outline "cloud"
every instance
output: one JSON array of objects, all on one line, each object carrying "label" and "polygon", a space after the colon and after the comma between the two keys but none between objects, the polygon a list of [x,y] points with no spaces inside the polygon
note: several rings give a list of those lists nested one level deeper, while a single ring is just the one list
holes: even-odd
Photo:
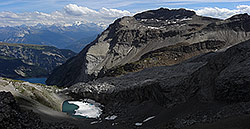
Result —
[{"label": "cloud", "polygon": [[240,5],[238,7],[237,5],[237,9],[241,12],[239,13],[249,13],[250,15],[250,6],[248,5]]},{"label": "cloud", "polygon": [[232,9],[232,10],[225,8],[220,8],[216,7],[212,8],[207,7],[197,10],[196,11],[197,14],[200,15],[212,17],[224,19],[228,18],[236,14],[246,13],[250,14],[250,6],[246,5],[240,5],[235,8],[237,9]]},{"label": "cloud", "polygon": [[68,14],[77,16],[86,15],[93,15],[94,13],[94,15],[98,13],[97,11],[90,9],[86,7],[82,7],[75,4],[69,4],[68,6],[67,4],[65,8],[64,6],[64,9]]},{"label": "cloud", "polygon": [[[0,12],[0,26],[17,26],[25,24],[26,25],[30,26],[35,25],[41,23],[47,25],[57,24],[66,25],[77,23],[79,23],[79,21],[86,23],[95,23],[103,26],[106,27],[116,19],[125,16],[130,16],[134,14],[126,10],[122,10],[107,8],[101,8],[97,10],[82,6],[81,6],[74,4],[69,4],[65,6],[64,5],[63,9],[49,13],[39,12],[38,11],[32,12],[17,13],[4,11],[6,12]],[[250,6],[248,5],[239,5],[234,9],[220,8],[216,7],[210,8],[208,7],[195,10],[196,11],[198,15],[208,16],[213,17],[220,18],[224,19],[236,14],[243,13],[249,13],[250,15]],[[108,0],[106,1],[110,1],[112,0]]]},{"label": "cloud", "polygon": [[111,9],[103,8],[99,10],[99,12],[101,15],[105,15],[109,17],[115,17],[128,16],[133,14],[128,11],[124,10],[124,11],[116,9]]},{"label": "cloud", "polygon": [[107,17],[105,18],[112,17],[119,17],[127,15],[132,15],[129,11],[123,10],[113,9],[101,8],[100,10],[96,11],[92,9],[90,9],[86,7],[79,6],[75,4],[70,4],[66,6],[65,5],[64,10],[65,12],[70,15],[79,16],[88,16],[103,17]]},{"label": "cloud", "polygon": [[46,13],[35,11],[37,12],[12,13],[14,12],[0,12],[0,26],[17,26],[25,24],[26,25],[35,25],[39,23],[46,24],[44,25],[61,24],[72,24],[80,21],[83,22],[100,24],[104,26],[108,25],[116,19],[120,17],[125,16],[131,15],[133,14],[128,11],[124,10],[112,9],[102,8],[98,10],[94,10],[86,7],[75,5],[77,4],[68,4],[62,9],[64,10],[57,11],[50,13]]}]

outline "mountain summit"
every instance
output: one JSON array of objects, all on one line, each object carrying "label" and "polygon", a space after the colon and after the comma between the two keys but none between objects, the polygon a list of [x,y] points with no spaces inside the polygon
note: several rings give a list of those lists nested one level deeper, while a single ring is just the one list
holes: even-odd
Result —
[{"label": "mountain summit", "polygon": [[186,18],[190,18],[195,15],[197,14],[193,11],[188,10],[184,9],[175,9],[171,10],[166,8],[161,8],[157,10],[150,10],[145,12],[139,13],[134,16],[137,20],[146,19],[153,19],[164,20],[181,19]]},{"label": "mountain summit", "polygon": [[[87,82],[103,75],[110,69],[140,60],[146,54],[152,51],[166,47],[169,47],[175,45],[179,53],[172,53],[168,54],[163,58],[168,58],[172,61],[171,65],[182,61],[197,55],[211,51],[217,51],[220,49],[226,48],[234,44],[250,39],[250,33],[247,24],[249,21],[249,16],[247,15],[240,18],[241,16],[234,16],[231,18],[223,20],[195,15],[195,12],[183,9],[173,9],[173,10],[161,8],[162,9],[148,11],[137,14],[132,17],[124,17],[117,20],[112,24],[99,36],[91,43],[82,50],[76,57],[69,60],[64,64],[56,69],[53,72],[46,82],[51,85],[68,86],[80,82]],[[242,20],[234,20],[238,17]],[[156,60],[161,58],[152,58]],[[187,56],[187,51],[190,52]],[[184,56],[180,56],[181,53]]]}]

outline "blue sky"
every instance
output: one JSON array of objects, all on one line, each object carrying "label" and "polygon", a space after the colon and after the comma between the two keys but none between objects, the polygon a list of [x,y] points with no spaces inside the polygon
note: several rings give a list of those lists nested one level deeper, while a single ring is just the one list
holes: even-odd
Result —
[{"label": "blue sky", "polygon": [[233,9],[237,6],[240,5],[250,5],[250,1],[244,0],[208,0],[212,2],[204,2],[204,0],[1,0],[0,3],[0,12],[2,11],[21,12],[29,12],[38,11],[48,13],[58,10],[60,10],[65,6],[69,4],[76,4],[80,6],[84,6],[95,10],[99,9],[103,7],[108,8],[113,8],[118,9],[127,10],[131,12],[136,12],[142,10],[160,8],[158,7],[179,8],[185,8],[198,9],[204,7],[215,7]]},{"label": "blue sky", "polygon": [[194,10],[199,15],[200,15],[225,19],[239,13],[250,13],[250,0],[0,0],[0,26],[7,26],[30,25],[35,25],[39,23],[51,25],[56,24],[71,25],[80,21],[86,23],[95,23],[101,25],[105,27],[111,23],[116,19],[123,16],[129,16],[133,15],[137,12],[139,12],[151,9],[156,9],[161,7],[170,8],[184,8]]}]

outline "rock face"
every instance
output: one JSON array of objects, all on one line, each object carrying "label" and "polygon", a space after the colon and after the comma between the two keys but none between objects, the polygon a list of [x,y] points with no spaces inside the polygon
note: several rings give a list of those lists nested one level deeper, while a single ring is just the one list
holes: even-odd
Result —
[{"label": "rock face", "polygon": [[[250,113],[250,94],[249,80],[250,64],[250,40],[249,40],[231,47],[223,52],[212,52],[195,57],[176,65],[170,66],[164,66],[145,69],[139,72],[131,73],[118,77],[105,77],[86,83],[79,83],[72,86],[63,92],[67,92],[76,98],[90,98],[102,102],[106,104],[106,112],[112,113],[118,115],[122,119],[115,121],[119,123],[126,118],[126,123],[134,123],[133,119],[142,119],[143,116],[149,115],[158,117],[154,124],[152,123],[150,127],[153,128],[182,128],[199,123],[208,123],[217,122],[230,117],[236,120],[238,116],[242,117]],[[235,128],[245,127],[249,129],[250,125],[249,123]],[[131,125],[124,125],[128,128],[132,128]],[[223,124],[218,127],[223,129]],[[139,107],[141,111],[137,111]]]},{"label": "rock face", "polygon": [[20,44],[16,44],[0,43],[0,63],[1,61],[0,68],[0,76],[5,77],[13,78],[34,77],[44,77],[48,75],[54,68],[60,65],[66,61],[68,59],[77,54],[69,50],[59,49],[50,46],[30,45]]},{"label": "rock face", "polygon": [[0,128],[5,129],[19,129],[28,128],[32,129],[43,128],[52,128],[56,129],[65,128],[72,129],[77,128],[73,125],[72,125],[65,123],[43,123],[41,120],[38,115],[31,111],[25,111],[21,110],[19,106],[16,102],[14,98],[10,92],[0,92]]},{"label": "rock face", "polygon": [[[197,16],[194,12],[183,9],[176,10],[172,10],[161,8],[162,9],[148,11],[138,14],[133,17],[124,17],[117,20],[106,29],[97,39],[87,46],[74,58],[68,61],[57,69],[56,68],[45,83],[52,85],[65,86],[69,86],[79,82],[87,82],[96,78],[110,69],[115,67],[120,66],[137,61],[145,54],[147,53],[161,48],[184,43],[190,46],[204,42],[208,42],[212,40],[226,43],[217,49],[225,48],[234,44],[250,39],[249,25],[250,17],[246,14],[237,15],[231,18],[224,20],[222,20],[206,17]],[[197,47],[196,53],[202,53],[210,51],[215,51],[216,49],[205,49],[199,50]],[[192,57],[191,53],[188,57],[180,60],[183,60]],[[168,63],[173,64],[178,62]]]},{"label": "rock face", "polygon": [[131,72],[136,72],[144,69],[147,68],[158,66],[167,66],[177,64],[190,58],[194,56],[195,56],[212,51],[217,51],[225,47],[226,43],[222,41],[216,40],[207,40],[207,41],[191,44],[185,43],[181,43],[174,45],[169,45],[171,46],[161,48],[147,53],[141,56],[141,57],[138,61],[126,64],[121,66],[117,66],[107,70],[100,74],[99,73],[99,77],[108,76],[117,76],[125,74]]}]

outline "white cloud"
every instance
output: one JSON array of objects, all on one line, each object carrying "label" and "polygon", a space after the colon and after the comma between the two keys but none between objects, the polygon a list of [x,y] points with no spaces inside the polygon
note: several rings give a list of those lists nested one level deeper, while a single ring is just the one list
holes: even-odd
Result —
[{"label": "white cloud", "polygon": [[212,8],[208,7],[197,10],[196,11],[197,14],[200,15],[212,17],[224,19],[228,18],[236,14],[246,13],[250,14],[250,6],[246,5],[240,5],[235,8],[237,9],[232,9],[232,10],[225,8],[220,8],[216,7]]},{"label": "white cloud", "polygon": [[98,12],[94,10],[90,9],[86,7],[82,7],[75,4],[69,4],[68,6],[67,4],[65,8],[64,6],[64,9],[68,14],[77,16],[86,15],[91,15],[99,13]]},{"label": "white cloud", "polygon": [[[69,25],[80,21],[99,24],[106,26],[113,22],[116,19],[120,17],[131,15],[133,15],[132,13],[126,10],[110,9],[106,8],[102,8],[98,10],[91,9],[87,7],[79,6],[75,4],[67,4],[62,10],[53,12],[52,13],[34,12],[15,13],[11,12],[0,12],[0,26],[16,26],[25,24],[26,25],[35,25],[39,23],[46,24],[46,25],[59,24]],[[249,13],[250,15],[250,6],[248,5],[240,5],[235,8],[236,9],[218,8],[219,7],[210,8],[208,7],[196,10],[195,10],[199,16],[200,15],[213,17],[220,18],[224,19],[236,14],[243,13]]]},{"label": "white cloud", "polygon": [[123,16],[131,15],[133,14],[128,11],[124,10],[111,9],[103,8],[97,11],[86,7],[80,6],[73,4],[68,4],[60,11],[56,11],[51,13],[35,12],[16,13],[10,12],[0,12],[0,26],[16,26],[24,24],[27,25],[35,25],[39,23],[46,24],[46,25],[59,24],[72,24],[76,22],[80,21],[99,24],[105,25],[107,26],[108,25],[116,19]]},{"label": "white cloud", "polygon": [[123,10],[125,11],[115,9],[111,9],[103,8],[99,10],[100,14],[102,15],[106,15],[107,16],[108,15],[110,17],[117,17],[132,15],[129,11]]},{"label": "white cloud", "polygon": [[248,5],[240,5],[238,7],[237,5],[237,9],[241,12],[238,13],[249,13],[250,15],[250,6]]}]

